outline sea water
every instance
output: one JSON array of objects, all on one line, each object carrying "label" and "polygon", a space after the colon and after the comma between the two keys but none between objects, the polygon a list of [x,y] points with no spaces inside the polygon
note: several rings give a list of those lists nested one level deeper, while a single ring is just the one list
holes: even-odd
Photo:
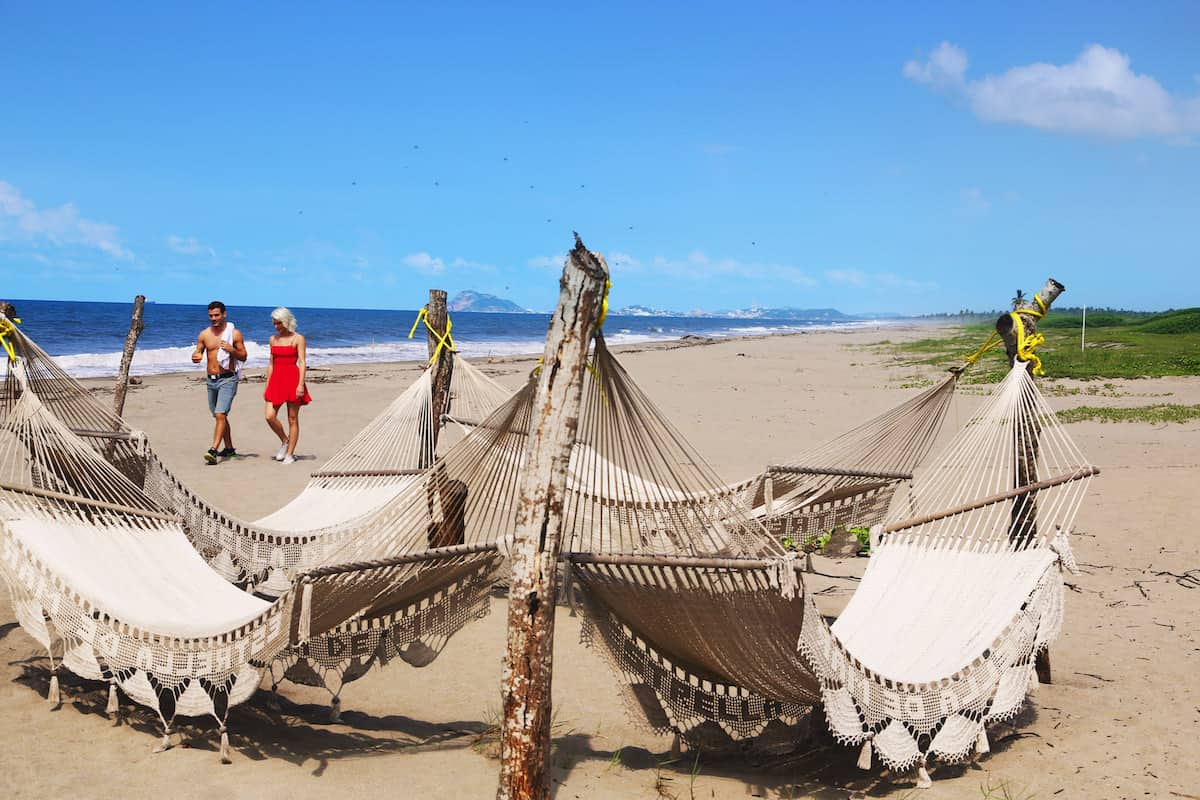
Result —
[{"label": "sea water", "polygon": [[[133,303],[32,300],[13,300],[23,331],[56,359],[67,372],[77,377],[116,376],[130,323]],[[309,366],[420,360],[427,357],[424,327],[419,327],[413,339],[407,338],[418,313],[415,309],[385,310],[291,308],[298,320],[298,330],[306,336]],[[634,316],[609,315],[604,326],[605,338],[613,345],[675,340],[687,336],[718,338],[793,333],[816,327],[874,325],[878,323],[795,320]],[[198,370],[190,361],[199,331],[207,325],[207,304],[184,305],[147,302],[144,309],[143,325],[130,373],[140,375]],[[452,333],[457,349],[468,358],[542,353],[549,320],[548,314],[451,312]],[[270,318],[272,308],[228,304],[228,318],[242,332],[248,352],[247,367],[266,367],[269,353],[268,339],[274,332]]]}]

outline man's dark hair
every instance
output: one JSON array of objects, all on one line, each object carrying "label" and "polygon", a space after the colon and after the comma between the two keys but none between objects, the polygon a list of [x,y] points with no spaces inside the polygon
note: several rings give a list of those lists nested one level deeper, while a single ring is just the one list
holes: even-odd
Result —
[{"label": "man's dark hair", "polygon": [[215,310],[219,310],[223,313],[226,312],[226,307],[224,303],[220,301],[212,301],[208,306],[208,311]]}]

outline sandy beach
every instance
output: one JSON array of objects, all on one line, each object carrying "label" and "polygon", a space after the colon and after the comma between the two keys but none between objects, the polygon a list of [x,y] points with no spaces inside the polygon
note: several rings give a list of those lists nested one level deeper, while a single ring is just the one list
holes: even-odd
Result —
[{"label": "sandy beach", "polygon": [[[1079,515],[1073,543],[1082,574],[1069,576],[1065,628],[1051,652],[1054,681],[1033,693],[1019,719],[991,730],[992,752],[973,765],[935,767],[929,798],[1200,798],[1200,645],[1193,624],[1200,615],[1200,545],[1191,526],[1200,516],[1200,424],[1085,423],[1067,426],[1075,442],[1101,471]],[[490,728],[497,722],[506,601],[495,598],[491,615],[454,637],[440,658],[422,670],[398,663],[368,675],[345,689],[341,722],[329,723],[325,692],[284,684],[278,710],[261,693],[230,715],[233,765],[219,765],[212,720],[183,720],[184,746],[154,756],[159,729],[153,713],[126,703],[120,725],[104,717],[105,687],[63,675],[63,707],[47,710],[47,655],[17,626],[6,592],[0,595],[0,727],[9,733],[0,754],[0,794],[6,797],[127,796],[298,798],[357,796],[485,798],[494,796],[499,765]],[[926,335],[918,328],[887,328],[626,348],[618,354],[634,378],[723,477],[734,481],[783,462],[918,393],[936,373],[905,365],[879,341]],[[726,754],[688,752],[672,764],[669,739],[651,735],[626,714],[605,661],[579,643],[580,620],[559,608],[555,660],[555,797],[826,798],[916,796],[911,776],[855,769],[856,751],[824,741],[800,752],[777,743]],[[177,476],[219,507],[246,520],[264,516],[297,495],[315,469],[414,379],[420,364],[353,365],[312,370],[296,464],[284,466],[270,459],[278,445],[262,420],[262,371],[248,371],[231,416],[239,458],[209,467],[201,460],[212,430],[200,371],[149,377],[131,389],[125,412]],[[1043,385],[1052,406],[1200,404],[1200,377],[1113,382],[1100,395],[1064,391],[1081,384],[1050,380]],[[510,388],[522,383],[534,360],[511,358],[476,364]],[[964,387],[955,398],[942,438],[965,420],[980,399],[979,387]],[[854,583],[831,583],[821,598],[822,611],[837,613]],[[89,381],[109,403],[111,381]],[[1053,353],[1043,356],[1052,375]]]}]

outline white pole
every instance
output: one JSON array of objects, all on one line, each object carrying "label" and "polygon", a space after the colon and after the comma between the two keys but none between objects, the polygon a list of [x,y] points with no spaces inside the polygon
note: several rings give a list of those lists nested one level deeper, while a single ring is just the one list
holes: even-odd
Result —
[{"label": "white pole", "polygon": [[1083,312],[1081,330],[1081,354],[1085,349],[1086,321],[1086,306],[1083,307]]}]

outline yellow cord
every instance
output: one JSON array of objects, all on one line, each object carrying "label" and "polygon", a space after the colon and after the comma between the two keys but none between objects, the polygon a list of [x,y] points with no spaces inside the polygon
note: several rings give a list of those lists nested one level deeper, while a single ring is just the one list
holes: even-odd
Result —
[{"label": "yellow cord", "polygon": [[990,338],[974,353],[965,359],[967,366],[972,365],[985,353],[1000,344],[1002,340],[998,333],[993,332]]},{"label": "yellow cord", "polygon": [[430,366],[435,363],[445,347],[449,347],[450,351],[456,351],[451,333],[452,327],[452,321],[448,313],[446,320],[446,332],[444,336],[432,328],[428,322],[428,312],[427,307],[423,307],[418,313],[409,334],[408,338],[413,340],[417,326],[424,322],[426,329],[439,341],[429,361]]},{"label": "yellow cord", "polygon": [[612,281],[606,279],[605,291],[603,296],[601,310],[595,326],[597,333],[602,329],[606,319],[609,307],[609,292],[612,287]]},{"label": "yellow cord", "polygon": [[1028,316],[1036,320],[1044,317],[1047,309],[1045,304],[1038,294],[1034,294],[1034,299],[1040,310],[1022,309],[1013,311],[1010,315],[1013,321],[1017,336],[1017,357],[1022,361],[1032,363],[1033,367],[1032,374],[1039,377],[1044,374],[1041,361],[1035,352],[1036,348],[1045,342],[1045,336],[1041,333],[1036,333],[1031,336],[1026,336],[1022,316]]},{"label": "yellow cord", "polygon": [[14,324],[20,324],[22,319],[14,318],[10,321],[6,318],[0,316],[0,343],[7,355],[10,362],[16,363],[16,355],[14,346],[8,338],[9,334],[15,332]]}]

